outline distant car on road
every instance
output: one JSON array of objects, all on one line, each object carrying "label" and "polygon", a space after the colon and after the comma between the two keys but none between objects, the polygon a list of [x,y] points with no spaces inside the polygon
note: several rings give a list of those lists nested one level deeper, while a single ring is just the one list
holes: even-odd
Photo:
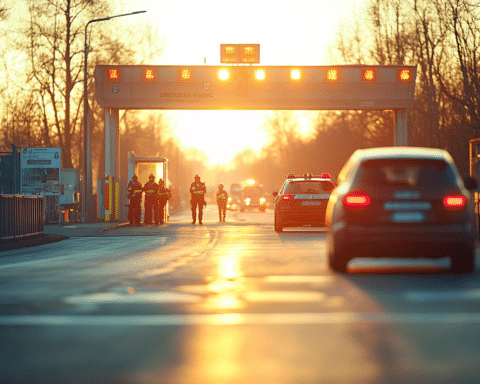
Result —
[{"label": "distant car on road", "polygon": [[331,194],[326,213],[327,241],[329,263],[332,269],[339,272],[346,272],[348,262],[355,257],[368,257],[431,258],[449,257],[451,261],[451,269],[456,273],[469,273],[474,270],[476,230],[473,199],[470,192],[477,188],[477,181],[469,177],[462,181],[452,158],[447,151],[440,149],[409,147],[388,147],[360,150],[356,150],[339,173],[337,187]]},{"label": "distant car on road", "polygon": [[323,175],[315,176],[311,173],[300,176],[289,174],[286,180],[278,191],[273,192],[275,208],[274,209],[274,228],[276,232],[280,232],[286,227],[298,227],[302,226],[321,227],[325,226],[325,214],[327,205],[331,192],[335,186],[331,179],[330,174],[324,173]]},{"label": "distant car on road", "polygon": [[230,210],[239,210],[241,204],[240,204],[242,196],[242,185],[238,183],[232,183],[230,187],[230,192],[227,203],[227,209]]},{"label": "distant car on road", "polygon": [[242,196],[240,202],[240,211],[242,212],[257,209],[261,212],[265,212],[267,205],[265,190],[263,185],[257,182],[250,180],[242,186]]}]

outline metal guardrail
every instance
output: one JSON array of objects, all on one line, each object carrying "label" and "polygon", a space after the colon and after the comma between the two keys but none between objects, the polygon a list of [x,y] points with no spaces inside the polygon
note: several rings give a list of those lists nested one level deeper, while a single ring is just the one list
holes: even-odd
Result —
[{"label": "metal guardrail", "polygon": [[0,195],[0,239],[5,240],[40,234],[44,232],[45,218],[45,202],[43,196],[9,195]]}]

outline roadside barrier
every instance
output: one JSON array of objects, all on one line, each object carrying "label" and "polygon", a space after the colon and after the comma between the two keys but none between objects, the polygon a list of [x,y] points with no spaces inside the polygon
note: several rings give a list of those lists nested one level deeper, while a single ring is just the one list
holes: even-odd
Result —
[{"label": "roadside barrier", "polygon": [[17,195],[0,195],[0,240],[12,239],[44,233],[45,217],[45,204],[43,196]]}]

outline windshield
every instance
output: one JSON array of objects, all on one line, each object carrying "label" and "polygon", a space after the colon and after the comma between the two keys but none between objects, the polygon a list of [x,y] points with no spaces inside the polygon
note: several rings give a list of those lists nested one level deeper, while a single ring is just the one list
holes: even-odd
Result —
[{"label": "windshield", "polygon": [[334,184],[329,181],[292,181],[286,185],[285,189],[284,194],[318,194],[322,193],[329,192],[334,188]]},{"label": "windshield", "polygon": [[375,186],[386,185],[399,185],[421,187],[456,186],[456,178],[454,172],[450,166],[444,160],[422,159],[380,159],[378,160],[371,160],[364,162],[360,168],[358,176],[358,183],[362,185],[371,185]]}]

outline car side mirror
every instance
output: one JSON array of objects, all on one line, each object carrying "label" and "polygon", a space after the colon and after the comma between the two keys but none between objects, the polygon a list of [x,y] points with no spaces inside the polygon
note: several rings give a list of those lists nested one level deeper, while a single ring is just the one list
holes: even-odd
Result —
[{"label": "car side mirror", "polygon": [[478,184],[477,180],[471,177],[465,177],[464,180],[464,184],[467,189],[471,191],[475,190],[478,188]]},{"label": "car side mirror", "polygon": [[278,195],[278,191],[274,191],[272,194],[274,198],[275,197]]}]

